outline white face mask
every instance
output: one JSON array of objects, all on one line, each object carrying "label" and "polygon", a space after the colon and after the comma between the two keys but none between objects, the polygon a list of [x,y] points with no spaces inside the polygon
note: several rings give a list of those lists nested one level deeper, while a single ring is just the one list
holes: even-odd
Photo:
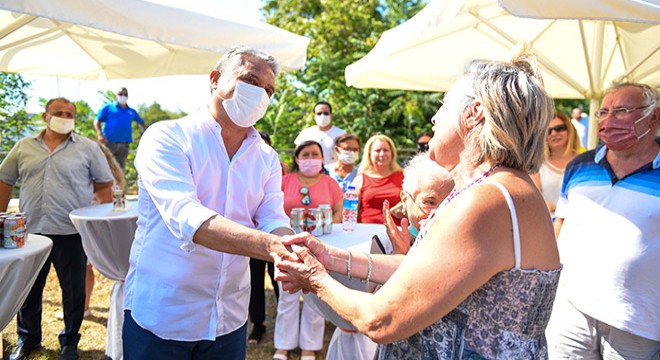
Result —
[{"label": "white face mask", "polygon": [[124,105],[127,103],[127,96],[125,95],[120,95],[119,97],[118,95],[118,100],[117,100],[119,104]]},{"label": "white face mask", "polygon": [[249,127],[254,125],[257,121],[263,117],[268,107],[270,100],[266,92],[263,88],[249,84],[239,80],[236,85],[233,98],[229,99],[224,99],[218,94],[223,101],[222,103],[229,118],[237,125],[241,127]]},{"label": "white face mask", "polygon": [[340,149],[339,152],[338,159],[343,163],[348,165],[353,164],[357,161],[358,157],[358,153],[354,151],[348,151]]},{"label": "white face mask", "polygon": [[331,121],[331,116],[329,115],[315,115],[315,119],[316,123],[319,127],[325,127],[329,125]]},{"label": "white face mask", "polygon": [[50,121],[49,119],[48,127],[53,131],[59,134],[68,134],[74,129],[75,121],[74,119],[70,119],[53,116],[50,116]]}]

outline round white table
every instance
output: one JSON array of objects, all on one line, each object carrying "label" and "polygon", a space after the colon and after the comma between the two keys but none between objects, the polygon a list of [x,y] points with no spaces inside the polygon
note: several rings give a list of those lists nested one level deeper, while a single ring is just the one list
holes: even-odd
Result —
[{"label": "round white table", "polygon": [[0,248],[0,333],[5,328],[21,307],[33,285],[39,272],[47,259],[52,248],[53,244],[50,238],[44,236],[32,234],[28,234],[24,247],[18,248]]},{"label": "round white table", "polygon": [[89,206],[72,211],[69,216],[81,236],[83,247],[91,264],[103,275],[115,281],[111,293],[107,326],[106,355],[115,360],[123,359],[122,341],[124,281],[129,269],[129,256],[137,225],[137,201],[128,201],[125,209],[115,211],[111,203]]},{"label": "round white table", "polygon": [[[326,360],[341,360],[345,359],[360,360],[372,360],[377,347],[378,346],[363,334],[357,331],[351,323],[341,317],[324,302],[312,293],[303,295],[304,301],[309,301],[324,318],[337,326],[330,342],[326,356]],[[363,224],[359,223],[353,232],[343,232],[341,224],[333,224],[333,232],[319,237],[319,239],[333,246],[350,250],[354,253],[362,252],[373,253],[379,253],[372,242],[372,236],[377,235],[383,244],[387,252],[391,254],[392,246],[383,224]],[[331,276],[347,287],[362,291],[369,291],[369,285],[354,278],[350,280],[344,275],[332,272]]]}]

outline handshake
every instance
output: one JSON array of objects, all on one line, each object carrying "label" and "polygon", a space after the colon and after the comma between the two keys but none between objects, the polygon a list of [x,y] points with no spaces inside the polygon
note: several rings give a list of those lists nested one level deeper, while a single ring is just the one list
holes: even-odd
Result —
[{"label": "handshake", "polygon": [[283,249],[280,251],[274,251],[270,253],[275,265],[275,280],[281,282],[281,289],[293,293],[301,290],[305,293],[311,292],[315,293],[323,286],[323,282],[329,278],[328,267],[336,257],[332,255],[339,250],[324,243],[317,238],[306,232],[294,235],[282,237],[281,244]]}]

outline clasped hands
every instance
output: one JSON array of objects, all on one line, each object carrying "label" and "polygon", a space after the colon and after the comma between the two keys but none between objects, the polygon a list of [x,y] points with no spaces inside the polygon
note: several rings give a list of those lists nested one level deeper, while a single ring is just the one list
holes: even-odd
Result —
[{"label": "clasped hands", "polygon": [[270,253],[275,265],[275,280],[281,282],[281,289],[293,293],[301,290],[305,293],[311,292],[315,293],[320,286],[324,276],[329,276],[328,271],[326,268],[329,258],[329,253],[331,249],[329,246],[307,232],[294,235],[282,237],[281,243],[297,256],[283,256],[274,252]]}]

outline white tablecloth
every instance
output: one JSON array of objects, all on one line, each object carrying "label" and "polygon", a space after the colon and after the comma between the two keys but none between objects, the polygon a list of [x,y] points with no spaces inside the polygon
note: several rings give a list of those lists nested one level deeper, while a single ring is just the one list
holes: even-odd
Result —
[{"label": "white tablecloth", "polygon": [[14,249],[6,248],[0,248],[0,332],[4,329],[21,307],[33,285],[40,270],[43,266],[50,252],[53,245],[51,239],[40,235],[29,234],[23,247]]},{"label": "white tablecloth", "polygon": [[129,256],[137,225],[137,202],[127,202],[125,210],[114,210],[111,203],[90,206],[74,210],[70,214],[70,218],[81,236],[83,247],[91,263],[101,274],[115,281],[111,292],[107,328],[106,355],[115,360],[123,359],[121,335],[123,323],[123,311],[124,281],[129,268]]},{"label": "white tablecloth", "polygon": [[[326,360],[369,360],[373,358],[377,345],[364,335],[355,331],[355,327],[348,321],[342,318],[324,302],[313,294],[304,294],[303,296],[323,317],[337,326],[330,342],[326,356]],[[372,250],[372,236],[377,235],[385,247],[387,252],[391,252],[391,243],[386,233],[385,225],[379,224],[357,224],[356,230],[352,232],[344,232],[340,224],[334,224],[332,234],[324,235],[318,238],[333,246],[350,250],[355,253],[364,252],[377,252]],[[331,276],[349,288],[368,292],[368,285],[354,278],[348,280],[347,276],[331,272]],[[343,331],[339,328],[351,331],[349,332]]]}]

